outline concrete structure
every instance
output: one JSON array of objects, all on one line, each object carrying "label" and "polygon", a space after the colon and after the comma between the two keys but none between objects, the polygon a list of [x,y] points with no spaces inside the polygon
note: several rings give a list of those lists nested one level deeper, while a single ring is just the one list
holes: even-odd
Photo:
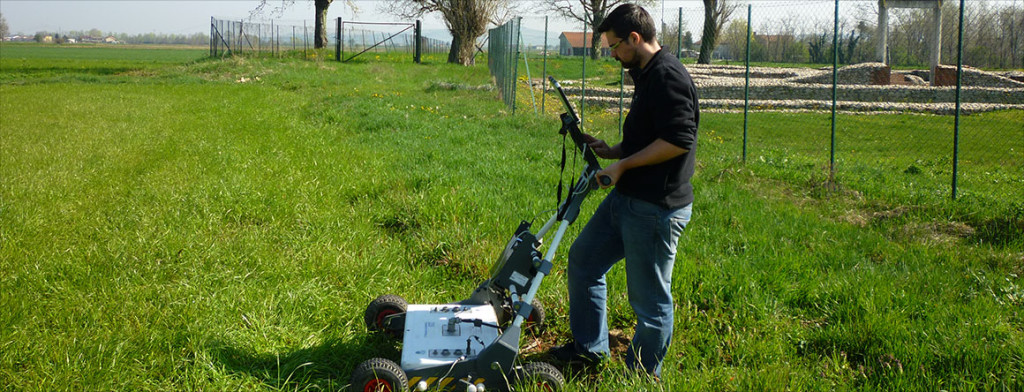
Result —
[{"label": "concrete structure", "polygon": [[[931,51],[931,70],[934,72],[937,66],[941,65],[941,7],[943,0],[878,0],[879,9],[878,16],[878,24],[880,36],[877,53],[877,57],[881,63],[888,64],[887,52],[888,28],[888,8],[908,8],[929,9],[933,9],[933,35],[930,41]],[[936,78],[932,78],[933,85]]]}]

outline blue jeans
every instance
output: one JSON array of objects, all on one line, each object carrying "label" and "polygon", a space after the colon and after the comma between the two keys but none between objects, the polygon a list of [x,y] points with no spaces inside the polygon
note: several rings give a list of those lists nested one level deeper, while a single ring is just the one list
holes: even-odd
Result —
[{"label": "blue jeans", "polygon": [[691,217],[691,205],[671,210],[637,199],[625,196],[613,190],[603,201],[570,248],[568,259],[569,318],[571,331],[578,350],[607,357],[609,352],[606,300],[607,296],[606,273],[620,260],[625,258],[629,301],[637,317],[636,330],[625,362],[629,368],[659,375],[673,332],[673,301],[671,293],[671,280],[678,239]]}]

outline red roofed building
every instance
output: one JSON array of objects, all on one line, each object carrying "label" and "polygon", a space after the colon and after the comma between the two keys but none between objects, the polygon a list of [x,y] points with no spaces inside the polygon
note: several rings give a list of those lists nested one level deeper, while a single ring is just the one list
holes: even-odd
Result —
[{"label": "red roofed building", "polygon": [[[560,43],[559,54],[567,56],[582,56],[586,53],[589,54],[589,50],[592,46],[591,42],[593,34],[588,32],[585,37],[583,32],[562,32],[559,37]],[[610,48],[603,34],[600,36],[600,46],[602,56],[610,56]],[[587,48],[587,52],[583,51]]]}]

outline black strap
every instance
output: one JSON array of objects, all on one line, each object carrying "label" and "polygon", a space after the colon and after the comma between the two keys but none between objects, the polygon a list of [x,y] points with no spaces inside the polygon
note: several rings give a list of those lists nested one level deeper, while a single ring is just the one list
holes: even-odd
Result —
[{"label": "black strap", "polygon": [[563,179],[564,171],[566,164],[566,149],[565,145],[566,137],[567,133],[562,133],[563,136],[561,160],[559,181],[557,190],[556,207],[557,208],[561,202],[562,198],[563,186]]}]

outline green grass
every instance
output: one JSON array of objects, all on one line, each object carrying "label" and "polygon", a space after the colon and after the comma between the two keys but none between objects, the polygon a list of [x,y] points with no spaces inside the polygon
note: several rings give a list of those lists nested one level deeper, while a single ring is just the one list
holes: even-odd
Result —
[{"label": "green grass", "polygon": [[[554,207],[560,140],[554,115],[510,114],[493,91],[438,89],[443,83],[473,87],[490,83],[486,68],[390,61],[330,62],[260,59],[132,61],[151,52],[103,54],[92,60],[42,60],[50,54],[23,47],[25,62],[9,57],[6,43],[0,58],[0,298],[0,384],[4,390],[334,390],[344,388],[355,365],[373,356],[398,357],[399,347],[367,332],[361,323],[364,306],[378,294],[399,294],[415,304],[464,299],[481,279],[518,222]],[[842,117],[841,140],[858,146],[842,150],[835,182],[828,179],[827,115],[757,113],[759,124],[785,123],[815,136],[794,136],[788,127],[754,127],[747,165],[738,162],[742,114],[705,113],[702,122],[695,216],[681,242],[673,289],[677,301],[676,331],[661,385],[626,377],[618,360],[600,374],[571,374],[569,390],[1020,390],[1024,385],[1024,334],[1020,310],[1024,303],[1021,188],[971,181],[962,200],[951,202],[943,186],[946,149],[942,144],[892,149],[892,142],[950,121],[949,117],[894,115]],[[568,338],[564,251],[583,224],[573,227],[540,294],[553,325],[540,339],[542,347]],[[1019,142],[1008,136],[964,145],[972,167],[982,167],[1003,181],[1021,181],[1019,155],[972,153],[998,150]],[[610,326],[631,336],[633,317],[626,300],[624,272],[619,266],[610,275]],[[1022,129],[1020,111],[965,117],[965,124],[980,129]],[[615,139],[617,114],[590,112],[587,127],[605,137]],[[105,64],[129,69],[125,72],[93,73]],[[594,210],[601,192],[585,204],[584,217]]]}]

